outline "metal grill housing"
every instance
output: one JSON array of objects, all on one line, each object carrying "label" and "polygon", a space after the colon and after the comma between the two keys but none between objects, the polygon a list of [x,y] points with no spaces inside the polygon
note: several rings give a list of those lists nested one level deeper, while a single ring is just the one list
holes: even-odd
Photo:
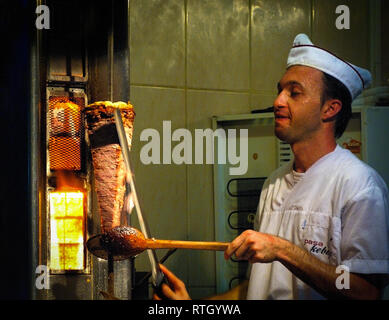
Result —
[{"label": "metal grill housing", "polygon": [[84,132],[83,123],[83,115],[82,111],[84,107],[84,99],[80,97],[54,96],[50,96],[48,102],[48,145],[50,170],[69,170],[80,171],[82,167],[82,144]]}]

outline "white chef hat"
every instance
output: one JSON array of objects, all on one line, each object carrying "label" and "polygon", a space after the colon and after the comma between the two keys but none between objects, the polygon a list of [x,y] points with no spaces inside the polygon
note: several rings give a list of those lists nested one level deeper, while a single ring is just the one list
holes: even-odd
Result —
[{"label": "white chef hat", "polygon": [[368,70],[358,67],[338,57],[334,54],[325,49],[315,46],[306,34],[298,34],[294,40],[293,46],[289,54],[287,62],[287,67],[295,65],[302,65],[315,68],[332,76],[344,84],[351,94],[352,100],[359,95],[362,91],[370,85],[371,81],[371,75]]}]

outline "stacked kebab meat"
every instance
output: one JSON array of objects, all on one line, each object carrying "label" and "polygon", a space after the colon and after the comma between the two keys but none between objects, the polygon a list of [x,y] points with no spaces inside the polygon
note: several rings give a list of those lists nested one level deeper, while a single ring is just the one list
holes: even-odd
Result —
[{"label": "stacked kebab meat", "polygon": [[94,170],[94,178],[100,214],[101,226],[102,233],[120,225],[121,221],[121,214],[126,188],[126,169],[116,128],[114,114],[115,107],[120,109],[128,145],[130,148],[133,130],[133,125],[135,114],[133,107],[130,103],[120,102],[100,101],[89,105],[85,108],[85,112]]}]

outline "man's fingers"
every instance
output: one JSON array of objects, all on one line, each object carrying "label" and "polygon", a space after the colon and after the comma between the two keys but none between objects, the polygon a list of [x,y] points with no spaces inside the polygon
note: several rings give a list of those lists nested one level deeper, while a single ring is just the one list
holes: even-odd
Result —
[{"label": "man's fingers", "polygon": [[162,300],[155,292],[153,295],[153,300]]},{"label": "man's fingers", "polygon": [[160,264],[161,271],[164,273],[170,285],[162,284],[162,287],[161,285],[162,292],[166,298],[174,300],[190,300],[190,297],[187,291],[184,283],[169,270],[164,266]]},{"label": "man's fingers", "polygon": [[242,235],[239,236],[232,241],[227,248],[224,253],[224,256],[225,260],[228,260],[242,244],[243,243],[245,238],[242,233]]},{"label": "man's fingers", "polygon": [[254,251],[250,249],[248,249],[241,257],[242,260],[246,260],[250,262],[251,262],[252,257],[255,255],[255,251]]},{"label": "man's fingers", "polygon": [[[163,296],[169,299],[173,299],[175,296],[175,294],[167,284],[163,283],[161,286],[161,289]],[[155,292],[153,295],[153,300],[162,300],[161,296],[160,298]]]},{"label": "man's fingers", "polygon": [[181,287],[183,286],[183,282],[178,278],[169,270],[163,265],[161,264],[159,265],[161,270],[164,273],[168,279],[169,283],[170,284],[175,288]]},{"label": "man's fingers", "polygon": [[166,298],[171,299],[172,299],[172,300],[177,298],[175,293],[169,286],[164,283],[161,288],[163,293]]},{"label": "man's fingers", "polygon": [[235,251],[235,255],[237,259],[242,260],[248,260],[253,254],[253,252],[251,250],[250,246],[247,245],[245,240],[238,249]]}]

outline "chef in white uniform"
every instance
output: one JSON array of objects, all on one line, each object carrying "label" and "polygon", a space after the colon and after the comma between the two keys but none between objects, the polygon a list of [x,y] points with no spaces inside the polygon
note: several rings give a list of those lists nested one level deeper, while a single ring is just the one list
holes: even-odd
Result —
[{"label": "chef in white uniform", "polygon": [[[312,299],[333,298],[380,299],[384,286],[388,284],[389,264],[389,207],[387,186],[377,172],[356,157],[348,150],[342,149],[336,142],[345,129],[351,116],[351,103],[372,81],[368,71],[348,63],[330,52],[314,45],[305,34],[299,34],[295,39],[287,61],[287,70],[278,84],[278,95],[274,103],[275,123],[275,133],[278,138],[290,144],[294,154],[294,159],[271,174],[265,183],[259,201],[254,230],[246,231],[232,241],[225,253],[226,260],[234,255],[238,259],[248,260],[252,265],[248,287],[244,284],[228,293],[215,297],[221,299],[242,297],[242,290],[247,292],[247,299]],[[185,299],[189,298],[184,284],[163,266],[171,285],[162,287],[164,294],[171,299]]]}]

